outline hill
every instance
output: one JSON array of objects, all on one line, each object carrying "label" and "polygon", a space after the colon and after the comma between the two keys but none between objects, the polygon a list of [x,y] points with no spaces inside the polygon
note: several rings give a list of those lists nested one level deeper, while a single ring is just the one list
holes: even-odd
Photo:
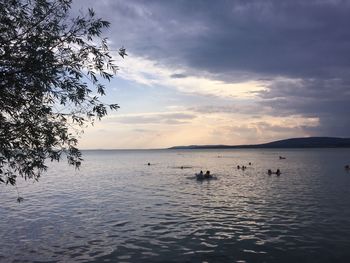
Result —
[{"label": "hill", "polygon": [[179,146],[175,146],[168,149],[218,149],[251,148],[345,148],[350,147],[350,138],[325,137],[306,137],[304,138],[293,138],[282,140],[275,141],[267,143],[262,144],[242,145],[234,145],[236,146],[228,145],[201,145]]}]

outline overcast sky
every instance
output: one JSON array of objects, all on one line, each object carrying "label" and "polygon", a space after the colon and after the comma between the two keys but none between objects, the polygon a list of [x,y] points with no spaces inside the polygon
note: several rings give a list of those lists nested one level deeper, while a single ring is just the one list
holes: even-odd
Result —
[{"label": "overcast sky", "polygon": [[119,111],[110,115],[92,128],[87,129],[81,140],[81,148],[154,148],[193,144],[234,144],[257,143],[293,137],[316,136],[329,136],[350,137],[350,29],[350,1],[323,0],[229,1],[180,1],[160,1],[75,0],[72,7],[72,12],[83,11],[88,7],[93,7],[97,15],[111,22],[111,28],[104,34],[109,38],[111,50],[126,47],[128,55],[124,61],[118,58],[117,63],[120,67],[117,77],[108,85],[108,101],[117,103],[122,107]]}]

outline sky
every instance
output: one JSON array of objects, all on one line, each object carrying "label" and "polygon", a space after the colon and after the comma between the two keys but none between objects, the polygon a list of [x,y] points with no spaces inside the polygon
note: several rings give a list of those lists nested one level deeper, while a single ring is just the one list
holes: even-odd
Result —
[{"label": "sky", "polygon": [[110,50],[118,50],[121,46],[126,48],[128,56],[123,60],[113,51],[119,70],[116,76],[107,86],[106,102],[118,103],[121,108],[86,130],[80,140],[79,146],[84,149],[143,148],[163,148],[177,145],[210,144],[255,144],[294,137],[323,136],[350,137],[350,29],[350,1],[326,0],[286,0],[242,1],[180,0],[173,1],[74,0],[72,7],[73,13],[86,11],[91,6],[98,16],[111,22],[111,27],[103,34],[108,38]]}]

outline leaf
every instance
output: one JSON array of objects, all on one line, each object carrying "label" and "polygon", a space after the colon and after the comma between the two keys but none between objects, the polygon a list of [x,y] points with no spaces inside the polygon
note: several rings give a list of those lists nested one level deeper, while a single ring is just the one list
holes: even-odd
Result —
[{"label": "leaf", "polygon": [[[65,155],[68,159],[68,163],[76,167],[80,166],[82,161],[81,154],[76,147],[83,128],[89,124],[93,125],[96,118],[100,119],[107,114],[107,109],[116,110],[120,107],[116,104],[107,105],[101,102],[100,98],[106,95],[106,87],[100,83],[102,79],[111,80],[118,69],[108,51],[108,43],[106,38],[101,37],[102,31],[110,26],[109,22],[97,17],[93,9],[89,9],[86,15],[78,16],[71,19],[67,14],[71,6],[71,0],[33,0],[31,1],[2,1],[0,7],[1,13],[0,26],[1,30],[0,45],[0,57],[1,61],[0,74],[0,137],[1,141],[0,156],[0,183],[15,185],[18,178],[30,179],[36,181],[47,168],[44,160],[58,161]],[[127,56],[123,46],[119,51],[122,57]],[[101,43],[100,47],[95,43]]]}]

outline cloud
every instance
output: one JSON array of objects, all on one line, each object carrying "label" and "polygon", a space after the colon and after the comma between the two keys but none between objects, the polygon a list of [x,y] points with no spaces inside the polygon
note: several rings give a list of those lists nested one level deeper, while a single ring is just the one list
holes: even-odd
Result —
[{"label": "cloud", "polygon": [[187,75],[180,73],[176,73],[178,74],[173,74],[169,76],[172,78],[186,78],[187,76]]},{"label": "cloud", "polygon": [[[248,144],[263,143],[280,139],[295,137],[300,137],[309,136],[310,131],[318,126],[318,120],[312,118],[306,119],[296,116],[285,120],[279,119],[267,119],[263,121],[257,121],[237,123],[229,125],[225,125],[219,126],[213,129],[212,132],[213,137],[235,138],[236,142],[240,142],[237,144]],[[229,139],[226,143],[225,140],[223,143],[230,144]]]},{"label": "cloud", "polygon": [[[125,45],[130,54],[120,72],[121,77],[144,85],[170,87],[184,93],[214,97],[212,105],[196,105],[190,108],[194,111],[208,114],[237,112],[241,114],[266,115],[273,117],[301,116],[306,119],[310,118],[319,120],[318,125],[305,128],[312,135],[350,136],[350,122],[348,116],[350,106],[350,32],[348,28],[350,23],[350,1],[314,0],[223,1],[216,2],[203,0],[179,1],[118,1],[106,0],[104,1],[76,1],[75,6],[94,6],[98,14],[112,22],[110,37],[115,48]],[[218,106],[219,101],[213,102],[216,98],[220,100],[250,100],[251,104],[247,106]]]},{"label": "cloud", "polygon": [[350,109],[350,92],[349,81],[335,78],[336,79],[305,79],[294,81],[284,81],[276,82],[265,90],[260,92],[260,95],[264,100],[259,103],[263,106],[271,106],[276,115],[287,116],[285,115],[297,114],[310,117],[318,117],[320,122],[320,127],[310,129],[311,135],[330,135],[344,137],[348,137],[350,133],[350,122],[348,116]]},{"label": "cloud", "polygon": [[[300,0],[286,1],[273,0],[265,1],[225,1],[213,4],[213,1],[113,1],[90,2],[97,10],[101,14],[112,22],[111,35],[115,43],[125,45],[135,55],[168,63],[172,65],[185,66],[203,71],[220,74],[226,74],[236,70],[293,77],[308,76],[324,76],[339,68],[349,67],[350,63],[344,54],[348,52],[350,48],[347,42],[350,38],[347,26],[350,22],[349,12],[350,8],[350,3],[346,1],[322,1],[316,0],[304,1]],[[84,5],[89,5],[89,2],[83,1]]]},{"label": "cloud", "polygon": [[195,112],[206,114],[215,114],[219,113],[230,114],[239,114],[248,115],[248,116],[256,114],[257,115],[266,115],[271,114],[271,107],[267,105],[263,105],[263,106],[256,103],[251,103],[247,104],[239,105],[239,103],[234,103],[236,104],[226,105],[205,105],[193,107],[189,107],[188,110]]},{"label": "cloud", "polygon": [[188,113],[183,113],[170,112],[166,113],[152,113],[138,114],[116,115],[107,117],[108,122],[117,122],[127,124],[167,124],[172,125],[183,124],[187,123],[191,120],[196,118],[196,116],[192,114]]},{"label": "cloud", "polygon": [[[319,118],[305,117],[300,115],[282,116],[273,116],[261,114],[260,116],[246,115],[241,113],[229,112],[224,113],[220,110],[209,113],[185,109],[182,111],[154,112],[139,114],[118,114],[108,116],[100,122],[96,122],[94,127],[87,130],[80,145],[84,148],[162,148],[177,145],[204,144],[245,144],[258,143],[291,137],[298,137],[309,136],[319,125]],[[101,136],[100,129],[106,130]]]},{"label": "cloud", "polygon": [[150,86],[158,86],[169,87],[181,92],[188,94],[195,94],[205,96],[210,96],[223,98],[240,99],[254,98],[260,92],[264,90],[267,82],[266,80],[255,80],[245,81],[237,80],[237,82],[226,82],[215,78],[211,75],[205,76],[188,75],[174,78],[172,73],[175,69],[171,68],[152,60],[134,56],[132,54],[125,60],[120,62],[120,69],[118,76],[125,79],[136,82],[143,85]]}]

